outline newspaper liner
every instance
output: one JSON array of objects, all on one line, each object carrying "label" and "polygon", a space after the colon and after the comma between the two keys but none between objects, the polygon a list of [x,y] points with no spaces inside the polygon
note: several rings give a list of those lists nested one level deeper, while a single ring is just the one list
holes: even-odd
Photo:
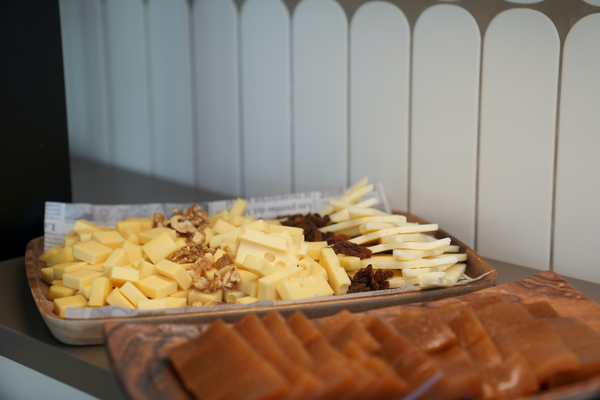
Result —
[{"label": "newspaper liner", "polygon": [[[209,202],[185,203],[160,203],[117,205],[96,205],[85,203],[72,203],[46,202],[44,228],[44,251],[48,250],[53,246],[63,243],[63,238],[72,228],[76,220],[85,219],[101,226],[115,226],[115,222],[132,217],[147,217],[159,212],[170,218],[174,209],[182,210],[196,203],[212,215],[231,207],[236,199]],[[271,219],[283,215],[312,212],[319,212],[329,205],[329,199],[336,199],[347,190],[343,188],[338,190],[305,192],[293,194],[252,198],[248,199],[248,203],[245,214],[256,218]],[[295,301],[274,301],[262,300],[246,305],[230,305],[174,308],[148,311],[133,310],[120,306],[107,306],[87,309],[67,308],[65,318],[89,319],[190,313],[283,305],[295,303],[308,303],[320,301],[334,301],[339,299],[336,295]],[[422,290],[419,286],[405,286],[395,289],[349,294],[344,295],[344,299],[376,296]],[[374,207],[391,214],[390,207],[382,185],[378,183],[370,194],[365,199],[375,197],[380,202]],[[455,285],[459,285],[478,280],[488,274],[474,278],[463,275]]]}]

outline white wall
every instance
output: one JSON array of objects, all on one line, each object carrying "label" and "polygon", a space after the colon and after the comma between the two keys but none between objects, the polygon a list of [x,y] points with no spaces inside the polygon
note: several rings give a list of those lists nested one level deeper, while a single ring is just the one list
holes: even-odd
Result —
[{"label": "white wall", "polygon": [[598,237],[598,159],[594,152],[599,139],[600,59],[598,4],[590,0],[572,8],[572,15],[552,11],[549,1],[486,0],[486,10],[459,2],[433,1],[372,1],[350,5],[332,0],[303,0],[292,7],[280,0],[218,0],[60,0],[70,144],[73,154],[235,197],[277,194],[347,186],[365,175],[384,184],[392,207],[438,223],[483,256],[600,283],[599,263],[588,250]]}]

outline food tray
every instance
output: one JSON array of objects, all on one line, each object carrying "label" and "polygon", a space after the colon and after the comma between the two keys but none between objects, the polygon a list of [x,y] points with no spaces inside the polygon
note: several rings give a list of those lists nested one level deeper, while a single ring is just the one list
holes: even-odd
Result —
[{"label": "food tray", "polygon": [[[168,359],[167,352],[170,347],[183,343],[195,337],[207,327],[202,324],[190,325],[122,323],[112,321],[106,324],[104,330],[106,337],[106,349],[112,369],[122,389],[131,400],[164,399],[192,399],[191,395],[185,390]],[[362,312],[385,317],[391,317],[406,311],[418,313],[450,304],[461,305],[467,302],[498,294],[507,302],[531,303],[544,300],[549,302],[562,317],[575,317],[584,321],[594,329],[600,330],[600,306],[576,290],[552,271],[547,271],[529,278],[493,287],[458,297],[442,299],[434,302],[415,303]],[[537,400],[593,399],[600,397],[600,376],[588,381],[541,392],[522,399]]]},{"label": "food tray", "polygon": [[[76,319],[60,317],[53,312],[54,306],[52,301],[47,300],[49,286],[41,280],[41,269],[48,265],[38,260],[44,249],[44,237],[39,237],[30,241],[27,247],[25,260],[27,277],[34,299],[42,317],[53,335],[61,342],[72,345],[90,345],[103,343],[102,327],[104,323],[113,320],[124,322],[139,322],[160,324],[177,323],[189,324],[210,322],[218,318],[231,322],[238,320],[249,312],[255,312],[261,315],[276,309],[284,315],[289,315],[299,309],[312,318],[327,316],[344,309],[356,312],[408,303],[439,300],[443,298],[461,295],[493,286],[497,277],[497,273],[490,264],[471,249],[442,230],[437,230],[436,237],[450,237],[453,244],[460,246],[460,251],[468,254],[466,273],[471,278],[483,277],[475,281],[456,286],[434,288],[369,297],[351,298],[341,298],[331,301],[319,301],[272,306],[259,306],[240,309],[233,308],[229,310],[191,312],[183,314],[172,314],[90,319]],[[411,222],[427,223],[425,221],[408,214],[401,213]]]}]

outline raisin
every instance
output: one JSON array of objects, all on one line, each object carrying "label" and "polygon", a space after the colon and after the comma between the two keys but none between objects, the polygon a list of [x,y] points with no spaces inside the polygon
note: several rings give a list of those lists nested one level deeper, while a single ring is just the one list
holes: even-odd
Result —
[{"label": "raisin", "polygon": [[[283,224],[281,225],[302,228],[305,236],[305,241],[312,242],[327,241],[329,245],[341,239],[337,239],[336,235],[331,232],[322,232],[318,229],[325,226],[331,221],[328,215],[321,217],[318,213],[314,214],[309,213],[305,216],[301,214],[296,214],[278,218],[287,218],[279,223]],[[347,240],[346,238],[341,240]]]},{"label": "raisin", "polygon": [[336,254],[342,254],[348,256],[352,256],[357,257],[361,259],[370,258],[372,254],[372,251],[365,247],[360,246],[355,243],[351,242],[347,240],[343,240],[336,243],[331,246]]},{"label": "raisin", "polygon": [[355,293],[389,289],[389,284],[388,279],[394,275],[391,271],[377,270],[374,274],[371,263],[366,268],[359,270],[352,279],[347,293]]}]

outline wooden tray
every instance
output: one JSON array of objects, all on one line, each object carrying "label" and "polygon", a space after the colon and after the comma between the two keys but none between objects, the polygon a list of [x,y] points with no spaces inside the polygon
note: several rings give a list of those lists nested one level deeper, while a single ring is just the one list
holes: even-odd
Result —
[{"label": "wooden tray", "polygon": [[[493,286],[497,277],[497,273],[490,264],[471,249],[442,230],[437,230],[436,237],[450,237],[453,244],[460,246],[461,251],[468,254],[466,273],[470,278],[476,278],[486,273],[491,272],[479,280],[458,286],[434,288],[410,292],[359,298],[345,298],[341,295],[339,300],[292,304],[276,306],[267,306],[216,311],[201,311],[196,313],[174,314],[114,318],[86,319],[72,319],[60,317],[53,312],[54,307],[53,302],[47,300],[49,286],[41,280],[41,269],[48,265],[38,260],[44,249],[44,238],[40,237],[32,240],[27,246],[25,262],[27,275],[32,294],[44,321],[54,336],[63,343],[73,345],[103,344],[102,326],[106,321],[117,320],[124,322],[138,322],[162,324],[169,323],[182,323],[186,324],[210,322],[219,317],[230,323],[237,320],[249,312],[267,313],[275,308],[286,316],[298,310],[303,311],[308,317],[315,318],[331,315],[343,309],[348,309],[355,312],[407,303],[437,300],[448,297],[461,295]],[[405,214],[410,222],[427,223],[411,215]]]},{"label": "wooden tray", "polygon": [[[164,399],[192,399],[191,395],[185,390],[168,359],[167,350],[171,347],[185,342],[195,337],[206,328],[206,324],[189,325],[122,323],[114,321],[105,324],[106,348],[110,363],[122,390],[133,400]],[[393,317],[403,311],[418,313],[450,304],[462,305],[468,302],[497,294],[502,296],[506,302],[532,303],[543,300],[549,301],[562,317],[575,317],[584,321],[595,329],[600,331],[600,306],[576,290],[552,271],[547,271],[532,277],[457,297],[428,302],[403,305],[363,312],[359,314],[373,314],[384,317]],[[600,397],[600,377],[589,381],[541,392],[526,399],[546,400],[591,399]]]}]

